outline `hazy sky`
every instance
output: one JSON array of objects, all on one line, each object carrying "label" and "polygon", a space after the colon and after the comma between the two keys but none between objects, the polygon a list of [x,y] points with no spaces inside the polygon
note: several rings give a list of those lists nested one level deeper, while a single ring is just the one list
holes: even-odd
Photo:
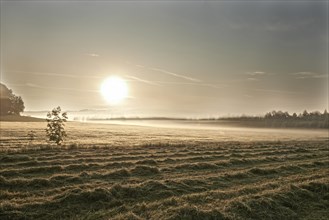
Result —
[{"label": "hazy sky", "polygon": [[[38,1],[1,1],[1,81],[23,98],[27,110],[48,110],[59,105],[66,109],[100,109],[109,108],[124,115],[181,116],[209,116],[247,114],[259,114],[274,110],[301,111],[305,109],[323,111],[328,105],[328,1],[136,1],[113,2],[95,1],[44,2]],[[99,92],[102,83],[109,75],[117,75],[126,80],[129,88],[129,97],[118,106],[109,106]]]}]

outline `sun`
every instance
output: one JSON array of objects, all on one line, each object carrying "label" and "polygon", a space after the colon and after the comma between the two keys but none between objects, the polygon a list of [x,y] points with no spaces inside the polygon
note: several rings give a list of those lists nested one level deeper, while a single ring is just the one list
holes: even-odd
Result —
[{"label": "sun", "polygon": [[115,76],[108,77],[110,78],[105,79],[101,86],[101,90],[100,88],[101,93],[108,103],[113,105],[118,104],[126,98],[128,94],[128,87],[125,81],[119,77]]}]

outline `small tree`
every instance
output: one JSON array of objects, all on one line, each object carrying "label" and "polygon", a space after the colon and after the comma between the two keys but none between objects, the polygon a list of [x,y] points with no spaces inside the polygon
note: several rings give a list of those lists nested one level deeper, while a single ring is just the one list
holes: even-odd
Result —
[{"label": "small tree", "polygon": [[46,130],[47,136],[49,139],[49,141],[54,141],[57,145],[61,145],[61,144],[64,140],[63,138],[67,136],[67,135],[64,128],[66,120],[67,122],[67,118],[68,120],[67,113],[65,112],[61,114],[61,108],[58,106],[59,107],[55,108],[50,112],[48,112],[47,117],[47,128]]}]

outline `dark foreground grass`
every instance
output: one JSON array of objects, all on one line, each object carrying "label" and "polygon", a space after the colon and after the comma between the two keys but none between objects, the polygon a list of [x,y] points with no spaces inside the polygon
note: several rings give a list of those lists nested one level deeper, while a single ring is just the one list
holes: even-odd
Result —
[{"label": "dark foreground grass", "polygon": [[200,219],[329,219],[329,151],[327,141],[288,141],[284,142],[224,142],[195,144],[158,144],[129,147],[108,147],[104,146],[94,147],[79,145],[74,148],[37,148],[9,151],[0,154],[0,219]]}]

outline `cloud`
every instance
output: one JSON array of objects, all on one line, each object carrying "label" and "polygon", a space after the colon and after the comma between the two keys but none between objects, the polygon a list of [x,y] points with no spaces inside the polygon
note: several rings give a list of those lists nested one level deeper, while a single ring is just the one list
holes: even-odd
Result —
[{"label": "cloud", "polygon": [[141,82],[152,85],[160,86],[160,85],[154,82],[148,80],[142,79],[138,77],[130,75],[125,75],[126,78],[133,79],[133,80]]},{"label": "cloud", "polygon": [[175,73],[165,70],[157,68],[148,68],[151,70],[157,71],[163,73],[179,78],[180,78],[191,81],[196,82],[203,82],[199,79],[193,78],[192,77],[188,77],[188,76]]},{"label": "cloud", "polygon": [[242,95],[247,98],[253,98],[253,96],[246,94]]},{"label": "cloud", "polygon": [[328,74],[321,74],[313,72],[295,72],[297,73],[293,73],[289,74],[292,75],[297,79],[309,79],[314,78],[312,79],[317,78],[327,78],[328,76]]},{"label": "cloud", "polygon": [[7,71],[5,72],[20,73],[24,73],[29,74],[42,76],[59,77],[76,78],[92,78],[96,79],[103,78],[102,76],[92,75],[93,74],[88,75],[70,74],[53,73],[45,72],[36,72],[18,71]]},{"label": "cloud", "polygon": [[303,28],[306,26],[312,25],[313,22],[314,24],[314,19],[307,19],[303,20],[300,20],[289,23],[288,23],[285,21],[280,20],[280,21],[269,23],[265,24],[264,29],[266,30],[275,32],[276,31],[282,32],[283,31],[290,31]]},{"label": "cloud", "polygon": [[250,77],[247,78],[247,81],[258,81],[262,80],[259,78],[267,75],[269,75],[269,74],[263,71],[255,71],[253,72],[246,72],[245,74]]},{"label": "cloud", "polygon": [[49,90],[47,89],[63,90],[71,91],[84,92],[91,92],[95,93],[96,92],[100,92],[97,90],[91,90],[79,89],[67,88],[55,87],[43,86],[31,83],[27,83],[24,85],[32,88],[45,89]]},{"label": "cloud", "polygon": [[180,74],[169,71],[163,69],[152,67],[147,67],[143,65],[138,64],[134,65],[139,68],[142,68],[154,71],[163,73],[169,75],[179,78],[185,79],[186,80],[196,82],[202,82],[202,80],[195,78]]},{"label": "cloud", "polygon": [[247,72],[246,75],[255,76],[263,76],[268,74],[265,72],[260,71],[256,71],[254,72]]},{"label": "cloud", "polygon": [[291,91],[278,90],[262,89],[250,89],[254,91],[265,92],[270,93],[285,94],[301,94],[303,93]]},{"label": "cloud", "polygon": [[135,76],[129,75],[125,75],[126,78],[132,79],[136,81],[142,82],[148,84],[156,86],[169,85],[187,85],[202,86],[214,88],[222,88],[225,86],[220,86],[212,84],[205,83],[187,82],[180,82],[156,81],[151,81],[143,79],[140,78]]},{"label": "cloud", "polygon": [[246,79],[249,81],[260,81],[260,79],[256,78],[250,78],[252,77]]},{"label": "cloud", "polygon": [[94,53],[86,53],[83,55],[94,57],[98,57],[101,55]]},{"label": "cloud", "polygon": [[185,85],[189,85],[202,86],[214,88],[222,88],[225,86],[217,86],[219,85],[203,82],[202,80],[184,75],[176,73],[171,72],[163,69],[152,67],[148,67],[143,65],[137,64],[134,66],[136,67],[149,70],[158,72],[173,76],[177,78],[185,79],[186,80],[191,82],[176,82],[156,81],[150,81],[138,78],[139,77],[132,76],[135,77],[135,81],[136,80],[150,84],[152,83],[163,84]]},{"label": "cloud", "polygon": [[[302,30],[313,25],[317,21],[313,18],[294,19],[292,18],[277,18],[269,20],[259,19],[256,20],[252,19],[250,20],[251,17],[245,19],[235,20],[228,20],[227,23],[228,27],[233,30],[243,30],[241,31],[247,30],[257,31],[280,32],[287,32],[291,31]],[[259,16],[260,14],[259,15],[255,15],[255,16]]]},{"label": "cloud", "polygon": [[174,82],[158,81],[154,81],[157,83],[164,84],[179,85],[190,85],[201,86],[215,88],[219,88],[228,87],[225,85],[220,86],[218,85],[205,83],[201,83],[187,82]]}]

